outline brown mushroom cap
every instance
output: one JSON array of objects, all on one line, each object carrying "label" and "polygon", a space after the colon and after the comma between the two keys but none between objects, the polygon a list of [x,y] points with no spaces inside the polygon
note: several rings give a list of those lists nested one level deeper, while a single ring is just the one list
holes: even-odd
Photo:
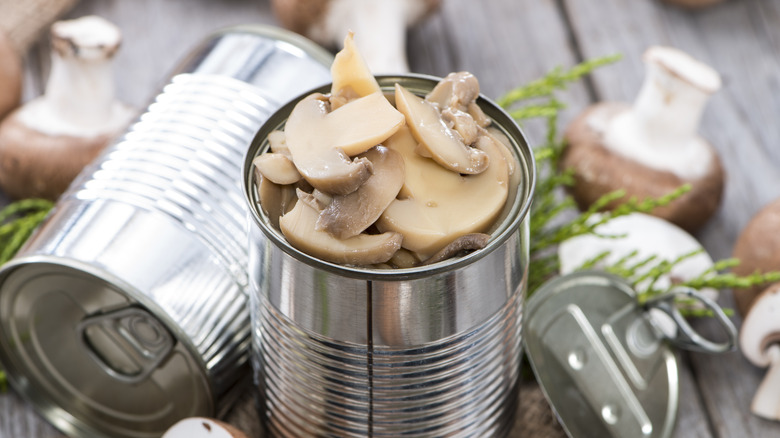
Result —
[{"label": "brown mushroom cap", "polygon": [[590,117],[597,112],[603,112],[608,117],[612,117],[629,108],[625,104],[608,102],[594,105],[585,110],[569,127],[564,135],[567,145],[560,162],[561,168],[573,168],[575,182],[570,192],[581,209],[585,209],[602,196],[606,194],[620,189],[625,190],[627,194],[625,199],[616,200],[605,208],[611,209],[632,196],[640,200],[650,197],[655,198],[666,195],[687,183],[692,184],[692,189],[665,207],[655,209],[651,214],[669,221],[690,232],[694,232],[712,216],[719,206],[723,191],[724,181],[724,172],[719,158],[712,148],[712,164],[704,176],[695,180],[685,180],[670,172],[650,168],[633,160],[614,153],[603,146],[603,135],[588,124]]},{"label": "brown mushroom cap", "polygon": [[[759,272],[765,272],[780,270],[780,211],[780,198],[767,205],[754,216],[741,232],[734,246],[733,257],[740,259],[740,264],[732,269],[733,273],[743,276]],[[733,291],[738,310],[743,317],[747,314],[759,294],[765,289],[767,285],[756,285],[746,288],[734,289]]]},{"label": "brown mushroom cap", "polygon": [[22,63],[19,55],[9,39],[0,31],[0,120],[2,119],[20,104],[22,89]]},{"label": "brown mushroom cap", "polygon": [[20,118],[20,110],[16,110],[0,123],[0,188],[10,197],[14,199],[30,198],[34,197],[54,200],[60,196],[81,170],[99,154],[112,138],[112,134],[105,134],[87,138],[63,135],[55,136],[40,132],[27,126]]}]

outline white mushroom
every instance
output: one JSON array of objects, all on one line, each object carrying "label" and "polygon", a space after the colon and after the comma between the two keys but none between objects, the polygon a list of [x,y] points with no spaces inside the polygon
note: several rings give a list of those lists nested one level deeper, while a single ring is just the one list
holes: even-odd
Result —
[{"label": "white mushroom", "polygon": [[349,31],[354,31],[362,37],[358,42],[361,52],[366,54],[366,59],[371,70],[376,73],[405,73],[409,71],[406,55],[406,29],[438,7],[441,0],[273,0],[272,4],[277,17],[283,26],[310,38],[324,46],[335,46],[341,43],[343,36]]},{"label": "white mushroom", "polygon": [[162,438],[248,438],[247,435],[238,429],[226,423],[209,418],[199,417],[189,417],[179,421],[172,426],[163,434]]},{"label": "white mushroom", "polygon": [[[713,260],[696,239],[680,228],[662,219],[642,213],[634,213],[612,219],[594,229],[595,234],[588,234],[575,237],[561,243],[558,249],[561,275],[567,274],[581,267],[608,250],[610,254],[593,267],[597,269],[612,265],[636,251],[636,253],[625,265],[630,266],[654,256],[654,263],[649,263],[636,270],[640,274],[644,274],[654,264],[663,260],[671,262],[687,254],[701,250],[701,252],[676,264],[669,273],[662,276],[655,283],[655,288],[666,289],[681,281],[689,280],[697,277],[713,267]],[[651,313],[666,334],[671,336],[676,328],[660,311]],[[708,288],[700,291],[709,298],[715,299],[719,291]],[[637,286],[640,290],[649,284],[645,281]]]},{"label": "white mushroom", "polygon": [[119,47],[121,36],[119,29],[104,19],[94,16],[89,16],[74,20],[57,22],[52,27],[52,67],[45,94],[23,106],[7,117],[0,125],[0,186],[11,198],[42,197],[53,199],[59,196],[86,164],[90,162],[129,121],[134,112],[115,100],[111,64],[111,59]]},{"label": "white mushroom", "polygon": [[562,157],[561,167],[574,169],[575,183],[571,193],[583,209],[605,194],[620,189],[626,190],[628,197],[646,198],[666,195],[686,183],[692,184],[692,190],[667,206],[655,210],[653,214],[668,220],[689,231],[697,230],[716,210],[722,197],[724,178],[722,166],[714,148],[697,134],[699,122],[708,97],[722,86],[720,77],[713,69],[679,50],[667,47],[651,47],[644,54],[647,71],[645,81],[633,106],[612,102],[600,103],[589,108],[571,124],[566,133],[567,146]]},{"label": "white mushroom", "polygon": [[780,420],[780,285],[776,284],[764,291],[757,299],[744,320],[740,332],[740,348],[745,357],[756,366],[769,368],[752,401],[751,410],[756,415],[773,420]]}]

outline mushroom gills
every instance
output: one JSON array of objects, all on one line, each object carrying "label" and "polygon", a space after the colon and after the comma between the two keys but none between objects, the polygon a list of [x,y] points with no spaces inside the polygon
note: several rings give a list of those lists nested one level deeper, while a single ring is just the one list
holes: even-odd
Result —
[{"label": "mushroom gills", "polygon": [[404,115],[414,137],[428,152],[431,158],[448,170],[463,174],[478,174],[482,172],[488,167],[489,159],[487,154],[482,150],[470,147],[463,142],[458,134],[449,128],[434,105],[415,95],[397,83],[395,89],[395,100],[399,111]]},{"label": "mushroom gills", "polygon": [[362,234],[346,239],[335,238],[325,231],[319,231],[315,229],[319,212],[304,202],[297,202],[291,211],[280,218],[280,229],[289,243],[297,249],[305,253],[323,260],[334,263],[352,265],[367,265],[383,263],[387,262],[400,247],[403,236],[395,232],[387,232],[375,235]]},{"label": "mushroom gills", "polygon": [[387,100],[381,93],[375,93],[350,102],[331,112],[324,96],[320,94],[314,94],[305,98],[295,106],[286,124],[286,143],[293,158],[293,162],[305,179],[314,187],[327,193],[336,194],[347,194],[357,189],[370,175],[372,171],[370,162],[362,157],[352,161],[349,157],[357,155],[382,142],[395,133],[404,124],[404,118]]},{"label": "mushroom gills", "polygon": [[355,236],[361,233],[374,223],[399,192],[403,184],[404,172],[404,161],[399,153],[383,146],[376,146],[360,156],[371,161],[374,171],[372,175],[355,191],[347,195],[336,195],[321,212],[317,221],[316,228],[327,232],[336,237],[343,239]]}]

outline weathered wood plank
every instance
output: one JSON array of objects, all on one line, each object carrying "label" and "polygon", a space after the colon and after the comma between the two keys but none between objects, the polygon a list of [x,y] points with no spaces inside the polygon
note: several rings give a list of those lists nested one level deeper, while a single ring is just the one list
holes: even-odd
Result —
[{"label": "weathered wood plank", "polygon": [[[594,85],[599,99],[632,101],[644,76],[641,54],[648,46],[655,44],[671,45],[682,49],[714,67],[724,77],[724,89],[714,96],[705,112],[700,133],[708,138],[721,155],[728,177],[722,209],[697,235],[714,258],[730,257],[734,241],[745,224],[764,204],[780,195],[780,176],[778,172],[777,130],[770,127],[778,112],[776,89],[780,75],[777,58],[765,54],[776,49],[780,34],[777,30],[778,1],[731,1],[705,10],[690,12],[649,0],[608,0],[600,3],[598,10],[589,6],[588,2],[566,1],[575,34],[586,57],[618,51],[626,56],[623,62],[594,74]],[[780,425],[759,419],[749,413],[749,403],[762,372],[749,365],[737,351],[715,358],[701,354],[691,354],[687,357],[696,385],[690,390],[698,390],[706,409],[716,436],[773,436],[780,433]],[[685,412],[684,401],[677,433],[682,436],[705,435],[709,432],[698,424],[706,420]],[[719,334],[711,320],[696,324],[706,334],[714,337]],[[725,293],[720,302],[726,306],[733,306],[730,295]],[[693,431],[688,424],[692,419],[695,423]]]}]

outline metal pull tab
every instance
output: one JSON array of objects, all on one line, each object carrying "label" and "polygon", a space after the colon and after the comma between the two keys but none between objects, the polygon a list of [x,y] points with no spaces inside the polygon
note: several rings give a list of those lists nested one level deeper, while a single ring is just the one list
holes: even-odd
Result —
[{"label": "metal pull tab", "polygon": [[88,353],[106,373],[118,380],[130,383],[137,383],[146,380],[168,356],[175,344],[174,338],[156,317],[141,308],[131,307],[108,313],[89,316],[80,322],[77,328],[82,342]]},{"label": "metal pull tab", "polygon": [[[737,331],[735,327],[717,303],[693,289],[680,287],[666,294],[648,300],[645,304],[645,310],[657,309],[670,317],[678,328],[673,336],[666,334],[662,335],[676,346],[691,351],[710,353],[720,353],[735,350],[737,339]],[[675,302],[678,297],[687,299],[702,303],[708,309],[712,311],[727,337],[725,342],[719,343],[708,340],[699,334],[688,322],[680,312]]]}]

